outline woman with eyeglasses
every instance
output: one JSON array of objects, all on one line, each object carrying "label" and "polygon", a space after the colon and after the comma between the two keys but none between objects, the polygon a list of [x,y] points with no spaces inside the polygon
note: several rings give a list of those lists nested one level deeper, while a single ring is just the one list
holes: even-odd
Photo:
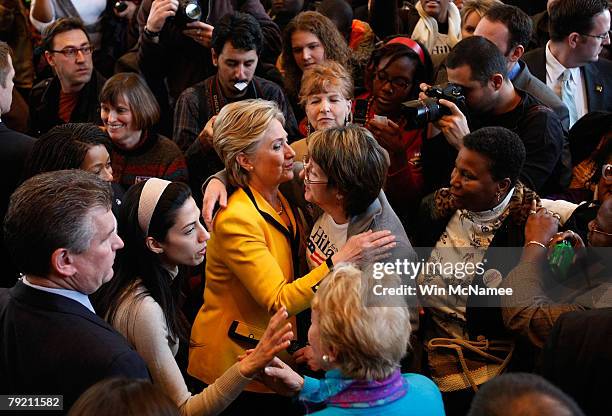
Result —
[{"label": "woman with eyeglasses", "polygon": [[[346,239],[338,250],[333,250],[307,274],[304,251],[309,230],[304,222],[310,213],[298,208],[287,199],[289,192],[279,190],[282,184],[291,181],[301,165],[294,161],[295,154],[287,141],[287,134],[282,126],[284,117],[274,102],[260,100],[244,100],[225,105],[215,120],[213,127],[213,145],[225,164],[230,184],[236,189],[213,221],[207,255],[204,302],[193,324],[188,372],[205,383],[211,383],[232,365],[237,357],[256,344],[274,312],[284,306],[296,325],[296,314],[308,309],[317,286],[336,263],[357,261],[364,257],[378,258],[395,245],[394,239],[388,231],[361,233]],[[228,414],[245,414],[256,408],[274,408],[276,414],[292,414],[291,402],[275,395],[262,383],[254,380],[228,410]],[[298,340],[305,337],[303,321],[299,319],[296,327]],[[285,352],[278,355],[282,360],[294,363],[289,353]]]},{"label": "woman with eyeglasses", "polygon": [[365,102],[365,127],[369,129],[377,140],[389,153],[390,165],[385,190],[393,207],[411,235],[410,219],[415,216],[425,188],[425,181],[421,165],[421,146],[426,133],[425,129],[412,129],[406,125],[409,123],[402,112],[402,103],[418,98],[419,84],[431,79],[433,72],[430,56],[422,45],[406,37],[395,37],[373,52],[368,67],[366,81],[369,92],[357,98],[356,106],[363,107]]},{"label": "woman with eyeglasses", "polygon": [[[395,238],[395,245],[388,253],[385,261],[394,262],[414,259],[416,255],[400,221],[389,204],[382,189],[388,171],[388,155],[367,129],[354,125],[318,130],[310,135],[308,141],[308,156],[303,157],[303,165],[295,163],[299,177],[287,182],[283,190],[291,202],[303,208],[309,221],[304,254],[310,270],[316,270],[345,249],[350,240],[361,233],[390,231]],[[318,366],[310,348],[306,347],[293,354],[297,363],[308,364],[311,369],[317,370]],[[225,194],[225,189],[219,180],[211,180],[204,197],[216,200],[219,193]],[[360,263],[371,266],[375,261],[374,257],[360,257]],[[418,325],[418,316],[415,312],[413,325]]]}]

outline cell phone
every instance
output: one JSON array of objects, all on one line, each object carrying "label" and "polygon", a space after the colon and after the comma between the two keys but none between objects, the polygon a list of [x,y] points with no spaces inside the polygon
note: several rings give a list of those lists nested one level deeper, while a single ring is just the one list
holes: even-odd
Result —
[{"label": "cell phone", "polygon": [[122,12],[126,10],[128,6],[126,2],[124,1],[118,1],[113,5],[114,9],[118,12]]},{"label": "cell phone", "polygon": [[364,99],[357,99],[355,104],[355,108],[353,116],[354,123],[359,125],[364,126],[367,120],[368,100]]}]

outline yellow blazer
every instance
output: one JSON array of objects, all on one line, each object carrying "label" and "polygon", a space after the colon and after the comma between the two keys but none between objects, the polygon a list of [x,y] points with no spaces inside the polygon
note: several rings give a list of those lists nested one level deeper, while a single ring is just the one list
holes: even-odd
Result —
[{"label": "yellow blazer", "polygon": [[[233,324],[237,332],[249,337],[260,339],[272,314],[284,305],[292,316],[310,307],[316,285],[330,272],[325,263],[299,279],[294,279],[291,244],[287,236],[265,219],[243,189],[239,189],[229,198],[227,208],[219,212],[214,221],[211,237],[208,243],[204,303],[197,315],[192,328],[188,370],[189,374],[209,384],[213,382],[236,362],[238,356],[251,346],[228,335]],[[284,226],[282,219],[258,192],[250,188],[260,210],[267,213]],[[253,381],[246,390],[258,392],[271,392],[263,384]],[[296,220],[286,199],[281,196],[284,206],[290,217],[295,236]],[[288,353],[284,352],[278,357],[291,364],[292,360]],[[295,329],[295,318],[291,318]]]}]

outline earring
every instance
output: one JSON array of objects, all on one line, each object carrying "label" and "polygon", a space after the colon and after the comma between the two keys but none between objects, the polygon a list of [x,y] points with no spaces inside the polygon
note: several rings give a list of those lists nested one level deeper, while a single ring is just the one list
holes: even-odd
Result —
[{"label": "earring", "polygon": [[500,202],[501,198],[501,192],[497,192],[496,195],[496,199],[498,203]]},{"label": "earring", "polygon": [[310,123],[308,122],[307,121],[306,130],[306,137],[310,136],[312,127]]},{"label": "earring", "polygon": [[329,355],[325,354],[323,355],[322,355],[321,359],[324,365],[325,364],[327,367],[330,363],[330,359]]}]

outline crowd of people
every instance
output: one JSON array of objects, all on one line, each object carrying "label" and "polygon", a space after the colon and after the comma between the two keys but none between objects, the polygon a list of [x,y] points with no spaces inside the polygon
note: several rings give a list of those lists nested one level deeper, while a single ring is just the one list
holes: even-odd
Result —
[{"label": "crowd of people", "polygon": [[70,415],[518,415],[606,415],[611,412],[606,396],[612,357],[607,341],[612,339],[612,121],[611,4],[606,0],[501,1],[497,0],[94,0],[0,0],[0,169],[4,178],[0,190],[0,257],[4,268],[0,281],[0,409],[41,410]]}]

